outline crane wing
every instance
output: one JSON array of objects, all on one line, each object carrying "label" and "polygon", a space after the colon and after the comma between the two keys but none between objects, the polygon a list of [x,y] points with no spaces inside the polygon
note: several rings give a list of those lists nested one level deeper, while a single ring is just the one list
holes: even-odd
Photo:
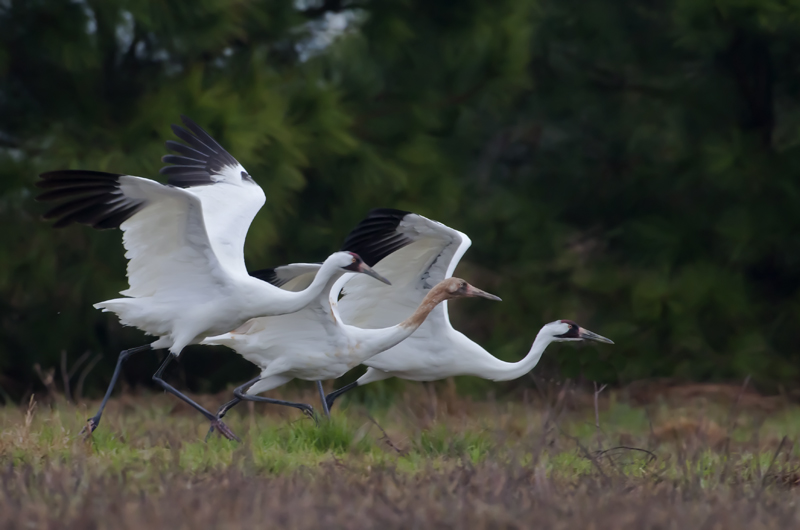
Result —
[{"label": "crane wing", "polygon": [[[398,223],[410,212],[388,209],[375,209],[353,229],[347,237],[341,251],[357,252],[367,265],[372,266],[388,255],[411,243],[411,239],[400,233],[395,233]],[[322,263],[294,263],[273,268],[249,272],[250,275],[280,288],[291,291],[299,291],[305,289],[312,282]],[[377,238],[381,240],[383,244],[375,244]]]},{"label": "crane wing", "polygon": [[203,205],[197,196],[190,191],[134,176],[79,170],[67,170],[44,173],[37,185],[48,190],[36,199],[43,200],[69,199],[44,215],[46,219],[57,218],[55,226],[66,226],[74,222],[87,224],[97,228],[120,227],[123,231],[123,242],[128,260],[127,271],[130,287],[120,294],[132,297],[156,296],[191,303],[193,298],[208,296],[208,292],[228,279],[227,274],[218,261],[206,230]]},{"label": "crane wing", "polygon": [[159,173],[167,175],[169,185],[181,188],[189,188],[202,201],[209,240],[220,262],[230,271],[240,274],[246,274],[243,251],[247,231],[255,216],[265,202],[265,196],[263,191],[240,163],[205,131],[186,116],[180,116],[186,128],[172,124],[172,130],[185,144],[171,140],[166,142],[166,148],[179,154],[163,156],[162,161],[173,165],[162,168]]},{"label": "crane wing", "polygon": [[[330,300],[345,323],[363,328],[380,328],[395,325],[411,315],[421,302],[428,290],[446,278],[451,277],[459,261],[471,244],[471,240],[464,234],[445,225],[417,214],[389,209],[378,209],[372,211],[349,235],[343,248],[357,253],[380,274],[392,281],[392,286],[370,284],[375,282],[363,281],[362,275],[347,274],[335,284],[331,291]],[[439,305],[426,320],[434,325],[438,322],[450,326],[446,302]],[[365,256],[371,259],[379,257],[378,263],[370,263]],[[343,287],[342,298],[336,301]]]},{"label": "crane wing", "polygon": [[[168,185],[164,186],[154,181],[125,175],[88,171],[59,171],[42,174],[37,186],[47,189],[37,200],[58,200],[68,198],[66,202],[48,212],[44,217],[57,219],[54,227],[63,227],[76,222],[102,229],[119,227],[148,204],[162,203],[171,199],[182,201],[182,206],[174,213],[186,215],[201,212],[201,225],[204,233],[203,237],[210,245],[216,261],[231,274],[246,274],[243,252],[245,237],[252,220],[265,201],[265,194],[240,164],[207,133],[189,118],[181,116],[186,129],[173,124],[172,130],[185,144],[169,140],[166,147],[180,154],[163,156],[162,160],[173,165],[162,168],[160,173],[168,175]],[[157,224],[145,223],[153,229],[153,234],[142,234],[154,241],[172,236],[158,234],[160,228]],[[199,200],[203,208],[198,210],[190,200],[190,196]],[[150,215],[159,218],[163,214],[151,211]],[[140,217],[137,226],[143,222]],[[131,292],[138,292],[133,286]]]},{"label": "crane wing", "polygon": [[282,289],[297,292],[304,290],[312,283],[322,263],[295,263],[274,268],[258,270],[248,273],[252,276]]}]

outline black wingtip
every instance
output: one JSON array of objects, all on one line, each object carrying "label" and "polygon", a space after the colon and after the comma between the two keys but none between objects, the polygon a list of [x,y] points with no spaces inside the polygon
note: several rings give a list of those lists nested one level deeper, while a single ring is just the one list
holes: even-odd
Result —
[{"label": "black wingtip", "polygon": [[63,170],[42,173],[37,186],[48,190],[36,197],[37,201],[54,201],[64,199],[68,199],[43,215],[44,220],[55,220],[53,228],[61,228],[76,223],[86,224],[98,229],[118,228],[124,221],[133,215],[143,207],[143,201],[125,198],[120,192],[119,185],[120,174],[81,170]]},{"label": "black wingtip", "polygon": [[249,275],[258,279],[276,286],[280,287],[282,284],[277,276],[274,268],[263,269],[249,272]]},{"label": "black wingtip", "polygon": [[166,166],[160,169],[161,174],[169,175],[168,184],[183,188],[213,184],[219,180],[220,172],[227,167],[236,167],[240,164],[214,138],[187,116],[181,114],[180,116],[185,128],[179,125],[171,124],[171,130],[184,144],[170,140],[166,142],[166,149],[176,152],[181,156],[169,155],[162,157],[162,162],[175,165]]},{"label": "black wingtip", "polygon": [[407,211],[391,208],[375,208],[370,210],[364,220],[374,217],[384,218],[388,216],[394,218],[401,220],[407,215],[414,212]]},{"label": "black wingtip", "polygon": [[369,211],[366,217],[356,225],[346,238],[341,250],[357,253],[368,266],[372,267],[388,255],[410,244],[411,240],[403,234],[397,232],[397,228],[404,218],[412,212],[389,208],[377,208]]},{"label": "black wingtip", "polygon": [[191,129],[199,129],[204,131],[202,132],[205,132],[196,122],[187,116],[183,114],[179,114],[182,123],[186,126]]}]

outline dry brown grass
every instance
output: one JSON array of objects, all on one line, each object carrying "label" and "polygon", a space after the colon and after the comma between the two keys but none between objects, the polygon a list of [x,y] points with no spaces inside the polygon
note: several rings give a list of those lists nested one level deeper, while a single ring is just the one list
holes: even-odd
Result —
[{"label": "dry brown grass", "polygon": [[[77,434],[91,406],[74,407],[58,400],[0,411],[0,528],[192,528],[280,527],[285,528],[451,528],[778,529],[800,527],[798,498],[800,407],[786,402],[766,413],[760,404],[735,399],[719,402],[697,394],[634,406],[623,399],[625,392],[606,392],[599,403],[600,429],[596,427],[591,393],[556,387],[543,389],[542,397],[531,403],[462,400],[443,384],[433,404],[429,392],[406,392],[388,410],[352,406],[338,409],[335,422],[318,427],[291,412],[269,407],[243,408],[231,415],[230,424],[246,441],[241,445],[217,439],[202,443],[205,428],[198,416],[165,395],[129,397],[114,401],[94,439],[85,443]],[[210,407],[222,401],[222,396],[203,396]]]},{"label": "dry brown grass", "polygon": [[366,474],[328,463],[312,471],[276,476],[259,476],[232,469],[199,476],[178,471],[161,475],[151,489],[144,489],[124,473],[114,476],[93,474],[85,465],[69,466],[50,464],[35,472],[30,466],[8,467],[1,473],[2,505],[0,520],[1,528],[170,528],[177,529],[262,527],[299,528],[564,528],[658,529],[662,528],[759,529],[796,528],[800,520],[795,494],[776,490],[756,500],[745,490],[710,491],[683,484],[629,479],[608,483],[595,476],[572,480],[548,478],[536,468],[488,463],[439,470],[428,468],[412,475],[387,467]]}]

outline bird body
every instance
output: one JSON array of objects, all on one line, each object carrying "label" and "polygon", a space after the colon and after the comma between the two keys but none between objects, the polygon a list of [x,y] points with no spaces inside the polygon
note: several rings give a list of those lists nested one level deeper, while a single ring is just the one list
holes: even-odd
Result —
[{"label": "bird body", "polygon": [[[375,257],[382,257],[375,265],[391,278],[393,289],[374,288],[347,273],[333,285],[332,293],[343,292],[338,305],[343,322],[366,329],[388,326],[408,317],[433,285],[452,276],[458,262],[471,244],[471,240],[463,233],[414,213],[388,209],[378,209],[372,211],[362,223],[366,229],[355,228],[346,241],[344,247],[358,249],[366,255],[365,260]],[[459,368],[465,354],[495,358],[461,333],[453,328],[449,319],[447,301],[434,309],[423,324],[407,339],[393,347],[371,357],[363,363],[369,367],[369,382],[395,376],[421,381],[441,379],[440,375]],[[379,250],[390,245],[394,252],[378,254]]]},{"label": "bird body", "polygon": [[[170,176],[166,185],[141,177],[92,171],[68,170],[43,173],[37,185],[46,190],[37,200],[67,200],[45,214],[45,218],[56,218],[55,228],[78,222],[100,229],[122,228],[129,288],[121,292],[123,297],[97,303],[95,307],[118,315],[122,324],[136,327],[158,339],[149,345],[153,349],[168,348],[171,353],[153,377],[160,385],[201,412],[214,423],[216,417],[161,379],[162,371],[187,345],[200,342],[204,338],[234,329],[253,317],[290,313],[301,309],[323,292],[330,279],[344,271],[363,272],[385,281],[352,252],[337,252],[328,257],[306,289],[298,292],[284,290],[249,275],[245,267],[243,249],[246,235],[253,218],[265,202],[265,194],[239,162],[192,120],[182,117],[185,128],[173,125],[173,133],[186,143],[167,141],[167,148],[180,154],[163,156],[162,161],[172,165],[162,168],[161,173]],[[121,363],[133,352],[144,351],[144,347],[122,352],[107,392],[96,416],[89,421],[91,431],[95,428],[120,372]]]},{"label": "bird body", "polygon": [[205,337],[234,329],[252,317],[290,313],[302,308],[322,293],[329,279],[361,259],[346,252],[333,253],[320,267],[319,273],[304,291],[294,292],[281,289],[247,274],[243,252],[246,233],[253,219],[265,202],[264,192],[240,164],[193,121],[183,118],[188,130],[173,125],[173,131],[189,145],[168,141],[167,147],[182,154],[165,156],[163,161],[176,164],[162,169],[170,178],[167,185],[140,177],[90,171],[57,171],[43,174],[39,186],[50,190],[39,196],[40,200],[70,199],[46,214],[44,218],[58,218],[56,228],[78,222],[98,228],[122,228],[129,288],[121,292],[124,297],[100,302],[94,307],[116,313],[124,325],[132,326],[159,338],[151,344],[154,349],[167,348],[176,357],[186,345],[197,343]]},{"label": "bird body", "polygon": [[[176,357],[186,345],[200,343],[203,338],[236,328],[251,318],[262,315],[277,315],[299,311],[322,293],[329,277],[340,274],[341,267],[352,265],[353,257],[350,253],[340,252],[332,255],[325,261],[314,281],[300,293],[282,290],[249,275],[233,274],[218,262],[215,267],[195,272],[196,266],[176,269],[173,282],[169,287],[152,290],[146,295],[113,299],[98,303],[95,307],[116,313],[123,325],[133,326],[159,338],[151,345],[154,349],[168,348]],[[201,265],[209,261],[187,256],[183,262],[187,265]],[[120,294],[130,294],[129,289]]]},{"label": "bird body", "polygon": [[[368,284],[354,275],[345,275],[333,285],[332,295],[342,293],[339,308],[343,322],[365,328],[382,327],[406,317],[411,309],[435,283],[451,277],[459,261],[471,244],[470,239],[463,233],[414,213],[388,209],[376,209],[348,236],[345,246],[365,257],[366,261],[392,282],[392,290]],[[426,321],[409,338],[362,362],[369,369],[357,381],[329,395],[327,401],[329,407],[338,395],[358,386],[393,377],[417,381],[432,381],[460,375],[471,375],[495,381],[515,379],[527,373],[535,367],[548,344],[556,340],[568,340],[557,335],[565,333],[570,325],[584,333],[578,340],[587,339],[612,342],[605,338],[583,329],[570,321],[557,321],[543,327],[524,359],[514,364],[502,361],[454,328],[450,322],[447,304],[443,303],[433,311]],[[392,253],[380,252],[391,247]],[[381,258],[376,263],[370,260],[375,257]]]},{"label": "bird body", "polygon": [[[357,249],[364,260],[380,268],[384,275],[391,276],[392,287],[365,284],[354,274],[345,274],[332,283],[330,298],[337,309],[344,329],[354,328],[365,334],[371,329],[389,328],[410,317],[435,284],[451,277],[458,262],[471,244],[471,240],[463,233],[417,214],[393,209],[375,209],[347,237],[342,248]],[[450,325],[447,307],[448,301],[444,301],[433,309],[424,322],[405,340],[370,357],[361,364],[371,367],[362,379],[369,382],[395,376],[422,381],[435,380],[459,366],[463,355],[480,358],[488,365],[493,360],[501,362]],[[267,280],[284,288],[304,286],[319,268],[318,264],[293,264],[275,269],[276,274]],[[341,291],[342,300],[335,300]],[[297,356],[305,355],[298,350]]]},{"label": "bird body", "polygon": [[[329,304],[327,295],[323,292],[318,296],[316,301],[296,312],[290,314],[250,320],[234,331],[205,339],[202,344],[223,345],[233,348],[246,359],[262,368],[262,378],[282,373],[302,379],[330,378],[329,374],[348,370],[350,366],[347,357],[352,357],[357,345],[348,334],[341,331]],[[333,282],[335,278],[328,281],[328,291]]]},{"label": "bird body", "polygon": [[[291,315],[253,319],[235,331],[206,339],[202,343],[228,346],[262,368],[261,379],[248,389],[247,394],[253,395],[276,387],[293,378],[315,381],[337,378],[372,356],[393,346],[410,336],[436,307],[448,299],[466,296],[477,296],[495,299],[497,298],[473,287],[458,278],[450,278],[431,289],[412,314],[399,324],[379,329],[364,329],[343,323],[337,307],[337,295],[332,292],[329,297],[320,296],[316,302]],[[333,286],[337,279],[330,279],[328,285]]]},{"label": "bird body", "polygon": [[[357,380],[359,386],[393,377],[415,381],[434,381],[455,376],[474,376],[493,381],[506,381],[516,379],[530,372],[538,363],[546,348],[553,342],[565,340],[559,337],[569,331],[569,321],[558,320],[544,326],[538,333],[527,355],[519,361],[515,362],[502,361],[455,329],[440,329],[440,333],[445,333],[449,336],[434,338],[414,335],[412,346],[403,348],[399,351],[395,350],[393,355],[382,355],[377,360],[374,356],[363,363],[368,367],[367,372]],[[420,340],[444,345],[433,353],[430,349],[413,348]],[[590,339],[610,343],[611,341],[588,331],[592,336],[584,335],[581,339]]]}]

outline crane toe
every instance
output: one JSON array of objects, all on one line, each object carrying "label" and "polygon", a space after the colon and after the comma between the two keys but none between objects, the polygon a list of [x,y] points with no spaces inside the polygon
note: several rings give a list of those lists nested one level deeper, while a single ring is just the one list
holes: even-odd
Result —
[{"label": "crane toe", "polygon": [[86,439],[90,438],[93,432],[97,427],[99,423],[98,419],[94,417],[91,418],[87,419],[86,424],[82,429],[79,434],[83,436],[85,440]]},{"label": "crane toe", "polygon": [[210,434],[216,429],[219,434],[229,440],[234,440],[241,443],[241,439],[223,422],[220,419],[216,418],[210,422],[211,423],[206,439],[207,441]]}]

